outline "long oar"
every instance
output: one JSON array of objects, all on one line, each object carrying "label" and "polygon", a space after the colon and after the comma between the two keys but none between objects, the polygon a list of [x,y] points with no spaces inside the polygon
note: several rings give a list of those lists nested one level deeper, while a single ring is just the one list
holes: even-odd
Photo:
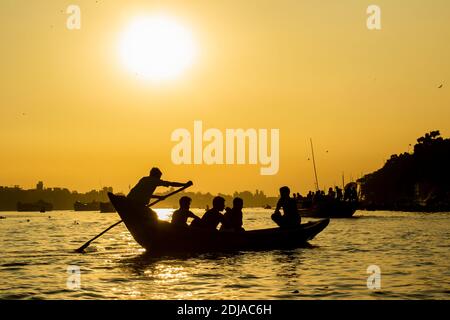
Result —
[{"label": "long oar", "polygon": [[[123,222],[123,220],[120,220],[112,225],[87,242],[77,249],[74,251],[78,253],[83,253],[86,248],[95,240],[104,234],[111,229]],[[169,197],[186,189],[191,186],[192,186],[192,182],[188,183],[184,186],[174,191],[151,203],[146,206],[148,207],[152,206]]]}]

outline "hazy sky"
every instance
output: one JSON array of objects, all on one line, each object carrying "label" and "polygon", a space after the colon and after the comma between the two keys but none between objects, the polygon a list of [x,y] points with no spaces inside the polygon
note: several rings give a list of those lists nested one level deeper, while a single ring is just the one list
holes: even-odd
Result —
[{"label": "hazy sky", "polygon": [[[450,6],[449,0],[343,1],[260,0],[244,1],[108,1],[1,0],[0,5],[0,104],[0,185],[19,185],[29,188],[42,179],[47,186],[62,186],[82,191],[111,185],[118,191],[126,191],[154,165],[160,166],[167,180],[195,181],[192,190],[219,192],[261,189],[273,196],[282,184],[303,192],[315,187],[308,138],[313,137],[320,186],[340,185],[343,171],[347,180],[378,169],[391,154],[408,151],[408,146],[426,132],[437,129],[447,138],[450,133]],[[280,170],[276,176],[260,176],[259,165],[174,165],[171,161],[171,150],[175,143],[170,141],[172,130],[186,128],[193,132],[193,120],[202,120],[205,128],[251,128],[280,129]],[[120,35],[137,16],[151,15],[160,11],[174,19],[192,33],[198,53],[193,65],[176,79],[159,84],[146,80],[127,69],[120,60],[118,46]],[[371,3],[381,6],[382,31],[369,31],[366,26],[366,9]],[[66,9],[72,3],[81,7],[81,30],[68,30]]]}]

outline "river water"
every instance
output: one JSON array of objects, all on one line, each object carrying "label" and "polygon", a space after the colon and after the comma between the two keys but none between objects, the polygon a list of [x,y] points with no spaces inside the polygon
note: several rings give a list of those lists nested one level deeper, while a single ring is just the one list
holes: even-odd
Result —
[{"label": "river water", "polygon": [[[357,211],[354,218],[332,220],[329,226],[310,243],[311,247],[292,250],[281,250],[257,252],[240,252],[232,254],[206,254],[191,256],[152,257],[136,244],[122,224],[100,238],[89,247],[86,254],[77,254],[72,251],[117,220],[119,215],[90,212],[55,211],[46,213],[0,212],[6,219],[0,219],[0,299],[450,299],[450,213],[412,213],[377,211]],[[244,214],[244,227],[249,230],[274,226],[270,218],[271,211],[262,209],[245,209]],[[170,219],[171,210],[159,208],[158,213],[161,219]],[[369,266],[379,272],[375,278],[368,270]],[[204,210],[193,210],[200,216]]]}]

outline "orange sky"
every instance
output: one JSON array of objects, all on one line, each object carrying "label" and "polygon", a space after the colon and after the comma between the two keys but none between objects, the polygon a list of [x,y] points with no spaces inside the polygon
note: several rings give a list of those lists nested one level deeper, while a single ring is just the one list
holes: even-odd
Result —
[{"label": "orange sky", "polygon": [[[66,28],[66,9],[71,1],[49,1],[4,0],[0,4],[0,69],[0,137],[0,185],[20,185],[29,188],[42,179],[47,186],[62,186],[82,191],[111,185],[118,191],[126,191],[154,165],[160,166],[167,180],[194,180],[193,190],[228,193],[237,190],[261,189],[273,196],[281,184],[303,192],[314,188],[314,179],[310,157],[309,137],[314,139],[320,187],[340,184],[343,171],[347,180],[378,169],[391,154],[407,151],[409,145],[426,132],[437,129],[446,137],[450,135],[450,2],[443,0],[375,1],[382,9],[382,31],[369,31],[366,26],[366,9],[373,1],[267,1],[145,1],[75,1],[81,8],[81,29],[71,31]],[[192,133],[194,120],[202,120],[205,128],[217,128],[223,131],[228,128],[280,129],[280,168],[277,175],[261,177],[258,165],[174,165],[171,161],[171,133],[178,128],[188,128]],[[198,52],[193,65],[175,79],[161,83],[149,82],[126,69],[119,59],[118,44],[120,35],[137,16],[150,15],[160,11],[177,21],[193,34]]]}]

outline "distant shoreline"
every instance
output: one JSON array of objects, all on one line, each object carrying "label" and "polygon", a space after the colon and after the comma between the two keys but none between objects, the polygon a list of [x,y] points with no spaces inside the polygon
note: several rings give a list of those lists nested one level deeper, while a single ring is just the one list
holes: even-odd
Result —
[{"label": "distant shoreline", "polygon": [[[94,202],[109,202],[108,192],[113,192],[113,187],[105,187],[100,190],[93,190],[86,193],[81,193],[64,188],[44,188],[43,182],[38,182],[36,189],[30,189],[26,190],[22,189],[18,186],[12,187],[8,187],[0,186],[0,211],[17,211],[17,203],[32,204],[43,201],[52,206],[53,210],[73,210],[76,202],[87,204]],[[201,208],[211,207],[213,198],[218,195],[224,197],[226,201],[226,205],[231,206],[233,198],[238,197],[242,198],[248,207],[263,207],[268,205],[273,207],[279,198],[265,195],[264,191],[256,190],[255,192],[247,191],[237,191],[232,194],[216,194],[196,192],[182,192],[172,197],[168,198],[162,203],[156,207],[178,207],[178,201],[183,196],[189,196],[192,200],[192,205]],[[163,193],[156,193],[156,195],[163,195],[172,192],[174,189],[169,189]]]},{"label": "distant shoreline", "polygon": [[[357,211],[372,212],[381,212],[385,211],[392,212],[415,213],[425,213],[423,214],[431,213],[429,214],[437,213],[441,213],[450,214],[450,208],[446,210],[429,210],[421,209],[423,210],[402,209],[398,209],[380,208],[374,209],[358,208]],[[70,212],[82,214],[98,213],[103,215],[107,215],[118,214],[114,212],[103,213],[97,210],[85,211],[76,211],[72,209],[54,209],[54,210],[41,213],[36,211],[28,211],[6,210],[0,210],[1,213],[34,213],[42,215],[48,214],[56,212]],[[258,206],[259,207],[245,207],[243,211],[254,209],[262,210],[266,210],[270,212],[274,210],[274,208],[270,209],[266,209]],[[176,207],[164,206],[157,206],[152,209],[176,210]],[[191,210],[206,210],[206,208],[202,207],[192,207]]]}]

